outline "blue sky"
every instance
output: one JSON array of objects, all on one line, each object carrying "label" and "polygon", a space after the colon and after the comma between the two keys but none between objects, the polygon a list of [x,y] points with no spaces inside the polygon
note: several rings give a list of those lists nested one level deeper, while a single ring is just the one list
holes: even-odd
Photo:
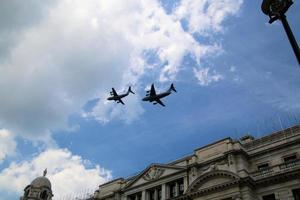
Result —
[{"label": "blue sky", "polygon": [[[280,22],[268,25],[268,18],[260,10],[260,1],[235,1],[231,0],[213,1],[198,0],[158,1],[138,3],[132,0],[128,5],[94,0],[86,4],[76,0],[72,5],[66,1],[39,3],[28,1],[33,10],[30,16],[26,11],[26,6],[12,1],[3,1],[3,7],[12,12],[5,12],[1,18],[2,30],[0,28],[0,66],[4,74],[0,83],[3,93],[1,97],[0,121],[1,125],[0,143],[4,148],[0,149],[0,198],[16,199],[24,187],[47,166],[53,186],[63,184],[69,185],[64,194],[72,193],[83,187],[88,187],[92,190],[98,185],[113,178],[127,177],[140,171],[152,163],[165,163],[191,153],[196,148],[226,137],[239,138],[248,132],[257,137],[300,123],[300,69]],[[168,106],[164,107],[139,101],[145,94],[145,89],[154,82],[160,92],[167,89],[172,81],[178,91],[162,100]],[[115,87],[119,91],[125,90],[127,85],[131,85],[137,94],[124,99],[125,106],[105,101],[111,87]],[[300,5],[297,0],[287,13],[287,17],[297,39],[299,40]],[[78,182],[65,182],[61,180],[70,172],[83,179]],[[202,12],[193,7],[202,6],[201,2],[205,3],[203,10],[210,6],[212,11]],[[94,177],[90,184],[86,186],[83,178]],[[9,24],[8,17],[18,11]],[[70,9],[68,17],[62,14],[66,9]],[[12,180],[8,187],[3,184],[8,180]],[[57,193],[62,191],[58,188],[54,188]]]}]

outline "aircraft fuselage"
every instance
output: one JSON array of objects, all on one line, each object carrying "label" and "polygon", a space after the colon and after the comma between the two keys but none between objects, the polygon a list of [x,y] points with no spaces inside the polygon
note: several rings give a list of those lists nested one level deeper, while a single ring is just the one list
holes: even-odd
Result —
[{"label": "aircraft fuselage", "polygon": [[142,99],[144,101],[150,101],[151,102],[156,100],[159,99],[163,98],[171,94],[171,92],[163,92],[165,93],[158,94],[155,96],[148,96]]},{"label": "aircraft fuselage", "polygon": [[108,97],[107,100],[118,100],[122,98],[127,96],[129,94],[123,94],[121,95]]}]

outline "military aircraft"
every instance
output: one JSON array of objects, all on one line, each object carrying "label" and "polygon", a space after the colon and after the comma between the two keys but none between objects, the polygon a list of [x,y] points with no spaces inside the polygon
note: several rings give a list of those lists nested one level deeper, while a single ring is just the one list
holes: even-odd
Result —
[{"label": "military aircraft", "polygon": [[177,92],[173,84],[174,83],[172,83],[169,89],[165,92],[158,94],[157,95],[154,87],[154,84],[151,85],[151,89],[148,91],[147,92],[146,97],[145,97],[141,100],[146,101],[153,102],[154,100],[154,103],[152,104],[156,105],[157,103],[163,106],[165,106],[161,100],[160,99],[165,97],[171,94],[171,91]]},{"label": "military aircraft", "polygon": [[107,100],[113,100],[117,102],[118,103],[123,103],[121,104],[125,105],[123,101],[121,99],[129,95],[129,93],[135,94],[131,89],[131,87],[129,87],[127,93],[118,95],[114,88],[112,88],[112,91],[110,93],[111,97],[108,97]]}]

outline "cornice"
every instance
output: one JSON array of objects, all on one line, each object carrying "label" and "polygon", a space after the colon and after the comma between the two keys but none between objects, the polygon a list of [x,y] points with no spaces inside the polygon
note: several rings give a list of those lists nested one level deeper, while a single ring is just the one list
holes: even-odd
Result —
[{"label": "cornice", "polygon": [[114,179],[105,183],[104,183],[98,186],[100,187],[108,185],[115,182],[120,181],[122,182],[126,180],[123,178],[118,178]]},{"label": "cornice", "polygon": [[242,144],[245,149],[250,150],[257,147],[262,145],[267,144],[273,141],[277,141],[288,136],[300,135],[300,125],[295,126],[291,127],[290,127],[284,130],[280,131],[274,133],[258,139],[256,139],[248,143],[244,144]]},{"label": "cornice", "polygon": [[201,150],[214,145],[224,141],[229,140],[230,142],[234,142],[233,141],[231,137],[226,137],[228,138],[224,138],[215,142],[208,144],[204,146],[198,148],[193,151],[195,152]]},{"label": "cornice", "polygon": [[226,157],[231,154],[238,155],[243,155],[247,158],[249,158],[250,157],[248,153],[245,150],[241,149],[233,149],[228,151],[227,151],[223,154],[218,157],[208,160],[201,162],[197,162],[187,165],[187,169],[189,169],[193,167],[201,167],[211,165],[209,164],[214,163],[228,158]]},{"label": "cornice", "polygon": [[269,147],[260,151],[253,153],[248,153],[249,157],[251,158],[262,154],[269,153],[272,151],[274,151],[285,148],[286,147],[291,146],[298,143],[300,144],[300,138],[297,138],[297,139],[290,141],[286,143],[280,144],[276,146],[273,147]]}]

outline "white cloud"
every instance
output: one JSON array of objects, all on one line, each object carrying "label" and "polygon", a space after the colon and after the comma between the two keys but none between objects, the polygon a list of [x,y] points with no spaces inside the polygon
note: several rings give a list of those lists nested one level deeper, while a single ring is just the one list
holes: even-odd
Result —
[{"label": "white cloud", "polygon": [[[3,127],[30,138],[39,139],[49,138],[53,130],[62,129],[68,129],[68,116],[73,113],[80,112],[83,105],[89,100],[107,95],[106,90],[112,87],[120,88],[130,84],[137,87],[138,83],[145,72],[155,74],[154,78],[163,82],[173,80],[183,67],[181,63],[187,54],[191,55],[199,65],[205,57],[221,51],[220,46],[213,41],[209,44],[199,44],[190,33],[196,31],[200,33],[204,30],[221,31],[223,20],[228,16],[236,13],[242,1],[224,0],[209,1],[205,0],[192,1],[188,0],[182,0],[174,12],[167,14],[158,1],[154,0],[130,0],[126,1],[112,0],[91,0],[87,1],[75,0],[61,0],[47,3],[47,9],[40,15],[40,20],[35,20],[27,27],[22,27],[22,31],[15,29],[11,33],[19,38],[9,48],[9,54],[0,63],[0,104],[0,121]],[[104,103],[104,99],[100,99],[98,104],[91,113],[93,117],[102,122],[117,118],[129,122],[136,119],[143,113],[140,102],[137,96],[125,100],[129,102],[126,108],[112,108],[111,104]],[[144,53],[150,49],[158,58],[155,64],[148,66]],[[187,33],[182,27],[180,20],[187,19],[191,31]],[[220,80],[219,76],[207,74],[207,80]],[[206,85],[213,81],[206,81]],[[189,15],[187,11],[192,11]]]},{"label": "white cloud", "polygon": [[202,68],[198,69],[194,68],[193,70],[194,74],[198,80],[198,83],[203,86],[207,86],[212,83],[215,82],[217,82],[223,79],[224,78],[221,74],[217,74],[216,71],[214,71],[211,73],[208,71],[211,69],[207,68]]},{"label": "white cloud", "polygon": [[93,166],[87,161],[76,155],[72,155],[72,153],[66,149],[48,149],[30,160],[17,163],[12,163],[0,172],[0,189],[12,192],[22,196],[23,189],[35,178],[42,175],[43,170],[47,167],[48,174],[47,176],[51,182],[54,195],[54,199],[58,199],[63,196],[74,194],[78,194],[86,189],[92,190],[96,189],[98,185],[103,183],[111,179],[111,172],[97,165]]},{"label": "white cloud", "polygon": [[202,34],[214,32],[218,32],[223,31],[222,23],[228,16],[237,14],[244,0],[203,0],[199,1],[191,0],[182,0],[179,6],[176,8],[175,13],[176,16],[181,19],[187,19],[189,31],[193,33],[197,32]]},{"label": "white cloud", "polygon": [[[84,112],[82,116],[86,118],[92,118],[103,124],[107,123],[113,119],[119,119],[124,121],[129,124],[130,123],[135,120],[137,120],[140,115],[144,112],[144,110],[139,102],[141,98],[138,94],[134,94],[136,95],[130,95],[125,99],[121,100],[125,103],[125,105],[119,104],[117,106],[115,102],[101,101],[95,106],[91,112]],[[105,98],[104,95],[103,98]]]},{"label": "white cloud", "polygon": [[4,159],[8,156],[14,155],[16,150],[16,143],[12,135],[9,131],[4,129],[0,129],[0,164],[2,163]]},{"label": "white cloud", "polygon": [[37,25],[20,34],[20,41],[11,52],[10,56],[1,66],[1,96],[0,120],[5,127],[16,132],[25,134],[32,138],[49,134],[53,129],[62,128],[67,128],[68,116],[73,112],[78,112],[85,102],[112,85],[122,84],[122,76],[129,64],[129,58],[132,47],[123,34],[113,29],[109,22],[104,21],[105,17],[99,12],[101,2],[95,1],[71,1],[61,1],[52,8],[47,16]]}]

